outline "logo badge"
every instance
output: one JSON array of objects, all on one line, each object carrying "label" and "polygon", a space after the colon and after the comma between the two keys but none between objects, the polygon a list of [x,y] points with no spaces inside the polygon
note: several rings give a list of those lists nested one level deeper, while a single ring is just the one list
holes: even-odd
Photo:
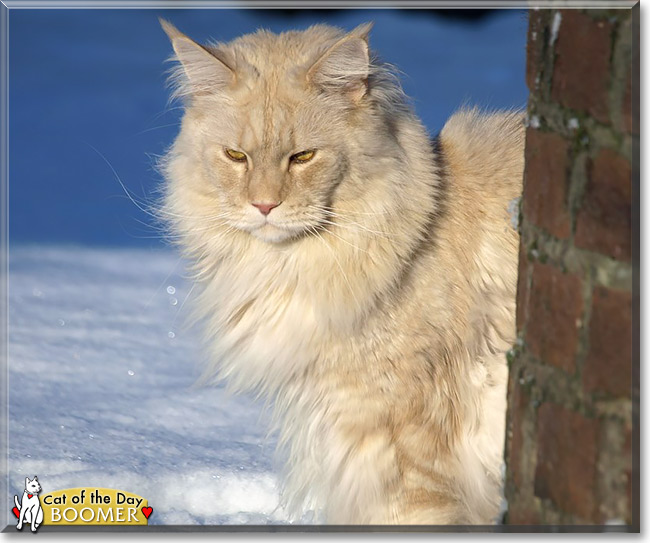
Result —
[{"label": "logo badge", "polygon": [[32,480],[25,478],[25,490],[20,502],[18,496],[14,497],[15,506],[12,510],[18,519],[17,529],[21,531],[24,523],[30,524],[31,531],[35,532],[41,524],[50,525],[120,525],[148,525],[149,519],[154,511],[145,498],[132,493],[115,489],[92,487],[83,487],[59,490],[40,496],[41,487],[36,476]]},{"label": "logo badge", "polygon": [[14,495],[14,501],[15,505],[12,510],[19,519],[16,526],[17,530],[22,530],[24,523],[28,523],[32,532],[36,532],[43,521],[44,516],[39,497],[39,494],[42,489],[36,475],[31,481],[27,476],[25,482],[25,488],[21,499],[19,500],[18,496]]}]

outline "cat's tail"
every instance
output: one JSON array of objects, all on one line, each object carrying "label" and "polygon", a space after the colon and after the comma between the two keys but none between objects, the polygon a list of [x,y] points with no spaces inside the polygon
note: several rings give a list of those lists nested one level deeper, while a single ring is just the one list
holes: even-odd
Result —
[{"label": "cat's tail", "polygon": [[14,497],[15,506],[19,509],[21,508],[21,506],[18,501],[18,498],[15,494]]}]

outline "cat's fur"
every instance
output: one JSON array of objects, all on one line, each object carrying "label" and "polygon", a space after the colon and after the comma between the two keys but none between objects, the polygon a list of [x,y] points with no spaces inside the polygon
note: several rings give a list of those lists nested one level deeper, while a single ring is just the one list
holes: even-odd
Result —
[{"label": "cat's fur", "polygon": [[32,532],[36,532],[43,520],[43,512],[38,494],[41,492],[42,488],[36,476],[31,481],[28,476],[25,479],[25,489],[20,504],[17,496],[14,495],[14,499],[15,507],[19,509],[19,516],[16,528],[21,531],[25,522],[30,524],[30,528]]},{"label": "cat's fur", "polygon": [[[196,303],[211,354],[206,375],[225,380],[234,391],[252,391],[273,401],[287,463],[285,493],[290,506],[319,509],[328,523],[491,523],[497,518],[501,497],[507,370],[505,352],[513,342],[518,236],[511,223],[507,205],[521,194],[524,128],[520,113],[483,114],[468,108],[450,118],[434,144],[409,107],[391,70],[368,53],[368,24],[346,33],[326,25],[276,35],[262,30],[227,44],[200,46],[163,21],[180,63],[173,77],[177,95],[187,99],[182,128],[162,167],[168,180],[163,213],[192,263],[200,293]],[[290,162],[290,155],[315,148],[315,156],[307,163]],[[243,164],[225,156],[224,147],[247,153]],[[282,202],[266,216],[250,204]]]}]

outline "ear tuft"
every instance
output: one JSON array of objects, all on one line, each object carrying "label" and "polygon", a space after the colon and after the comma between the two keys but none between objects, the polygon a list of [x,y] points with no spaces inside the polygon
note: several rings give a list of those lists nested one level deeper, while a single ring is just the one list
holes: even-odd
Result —
[{"label": "ear tuft", "polygon": [[368,42],[370,32],[374,26],[374,22],[370,21],[369,22],[363,23],[359,25],[348,34],[353,35],[363,39]]},{"label": "ear tuft", "polygon": [[161,17],[159,17],[158,20],[162,28],[167,35],[171,42],[177,37],[179,37],[183,35],[172,23]]},{"label": "ear tuft", "polygon": [[308,81],[326,91],[331,91],[346,94],[355,104],[367,93],[367,82],[370,70],[370,65],[368,41],[368,33],[372,27],[372,23],[366,23],[358,27],[328,48],[311,67],[307,74]]},{"label": "ear tuft", "polygon": [[234,83],[236,78],[233,69],[227,65],[219,51],[207,49],[181,32],[169,22],[163,19],[159,19],[160,24],[170,40],[176,55],[176,59],[180,62],[182,69],[173,71],[170,79],[175,87],[174,95],[178,97],[188,95],[210,94],[223,89]]}]

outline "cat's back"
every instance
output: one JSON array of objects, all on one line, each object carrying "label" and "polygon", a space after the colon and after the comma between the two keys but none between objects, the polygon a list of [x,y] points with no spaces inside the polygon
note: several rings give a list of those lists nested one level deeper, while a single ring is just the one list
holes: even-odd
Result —
[{"label": "cat's back", "polygon": [[521,192],[523,177],[525,131],[523,114],[518,111],[508,111],[485,113],[476,108],[462,109],[450,117],[440,133],[439,139],[444,167],[444,174],[455,180],[456,184],[469,191],[479,193],[479,200],[494,199],[501,201],[519,196]]},{"label": "cat's back", "polygon": [[[435,277],[443,275],[447,278],[444,301],[451,306],[468,308],[469,314],[490,314],[504,307],[514,307],[517,271],[517,251],[519,238],[515,221],[518,209],[517,202],[521,194],[523,182],[525,130],[522,113],[516,112],[484,113],[475,108],[460,110],[449,119],[437,138],[435,151],[439,168],[441,204],[429,264],[436,270]],[[502,323],[498,328],[510,330],[514,317],[514,309],[507,323]],[[439,295],[439,287],[434,284],[431,288]]]},{"label": "cat's back", "polygon": [[525,130],[522,113],[511,111],[488,113],[473,108],[461,110],[450,117],[437,138],[436,151],[442,190],[443,218],[439,224],[441,237],[450,243],[446,246],[458,257],[460,252],[482,268],[490,262],[498,269],[506,260],[512,265],[512,256],[518,242],[518,236],[513,218],[517,211],[516,201],[521,195],[523,183]]}]

